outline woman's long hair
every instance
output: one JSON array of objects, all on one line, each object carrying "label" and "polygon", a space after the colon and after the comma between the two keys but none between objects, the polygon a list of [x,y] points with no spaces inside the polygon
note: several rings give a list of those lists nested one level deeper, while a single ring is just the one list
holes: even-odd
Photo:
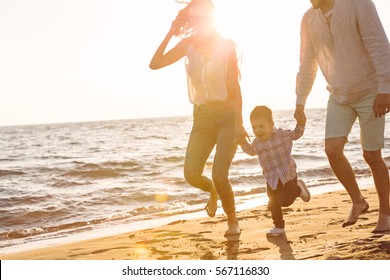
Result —
[{"label": "woman's long hair", "polygon": [[194,34],[194,29],[191,23],[190,17],[190,13],[191,9],[195,6],[202,5],[202,9],[204,10],[204,14],[209,14],[207,15],[213,14],[214,16],[215,7],[212,1],[210,0],[174,0],[177,2],[181,4],[186,4],[187,6],[179,11],[179,14],[184,16],[184,21],[182,25],[178,31],[175,35],[180,37],[183,38],[189,37]]}]

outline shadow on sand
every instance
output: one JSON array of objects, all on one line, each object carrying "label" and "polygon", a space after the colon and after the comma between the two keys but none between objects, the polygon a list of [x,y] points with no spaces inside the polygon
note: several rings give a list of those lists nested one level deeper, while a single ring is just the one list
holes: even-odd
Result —
[{"label": "shadow on sand", "polygon": [[240,239],[241,234],[233,236],[225,237],[227,239],[226,246],[226,250],[227,260],[237,260],[238,253],[239,249]]},{"label": "shadow on sand", "polygon": [[283,236],[275,237],[267,237],[268,242],[274,244],[279,247],[279,250],[281,259],[286,260],[295,260],[295,259],[291,245],[290,246],[291,241],[288,240],[286,235],[281,235]]}]

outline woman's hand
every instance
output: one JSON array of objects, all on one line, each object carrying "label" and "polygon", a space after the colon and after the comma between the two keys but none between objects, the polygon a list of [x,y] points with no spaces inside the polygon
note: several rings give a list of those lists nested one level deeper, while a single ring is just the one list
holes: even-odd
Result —
[{"label": "woman's hand", "polygon": [[187,17],[183,12],[179,12],[179,13],[176,17],[174,21],[172,22],[171,27],[168,33],[172,36],[175,35],[176,37],[179,33],[182,26],[188,21]]}]

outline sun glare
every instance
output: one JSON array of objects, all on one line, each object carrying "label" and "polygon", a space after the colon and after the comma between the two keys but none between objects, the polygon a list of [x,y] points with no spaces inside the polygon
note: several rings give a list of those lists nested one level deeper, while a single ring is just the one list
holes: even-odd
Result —
[{"label": "sun glare", "polygon": [[238,43],[244,39],[245,33],[243,28],[248,20],[248,12],[246,7],[242,5],[241,1],[219,0],[214,0],[216,8],[216,19],[218,30],[222,36],[232,39]]}]

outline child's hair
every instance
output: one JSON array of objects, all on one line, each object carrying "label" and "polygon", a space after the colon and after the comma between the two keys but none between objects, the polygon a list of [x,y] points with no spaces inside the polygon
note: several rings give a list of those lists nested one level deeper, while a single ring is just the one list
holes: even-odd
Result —
[{"label": "child's hair", "polygon": [[253,121],[254,119],[258,119],[260,118],[265,119],[270,122],[273,122],[272,110],[266,106],[256,106],[252,111],[250,115],[250,120]]}]

